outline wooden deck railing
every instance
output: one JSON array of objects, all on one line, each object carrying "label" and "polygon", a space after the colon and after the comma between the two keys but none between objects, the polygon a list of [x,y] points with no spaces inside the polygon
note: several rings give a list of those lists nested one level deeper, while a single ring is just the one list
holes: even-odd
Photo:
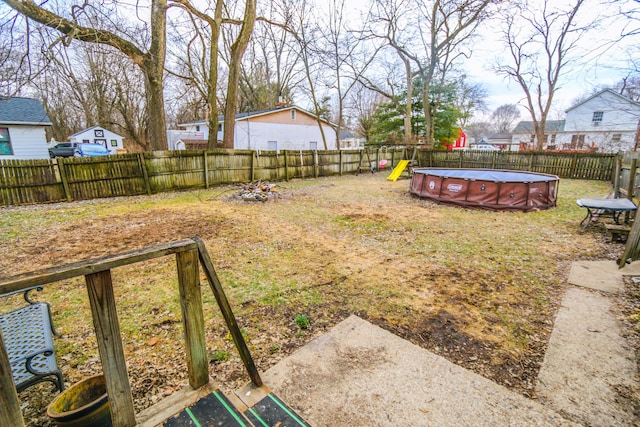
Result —
[{"label": "wooden deck railing", "polygon": [[[196,237],[154,246],[139,250],[80,262],[24,274],[0,280],[0,294],[6,293],[80,276],[85,278],[98,347],[110,403],[112,420],[115,427],[128,427],[136,425],[133,399],[127,373],[114,295],[111,269],[159,257],[176,254],[178,282],[186,351],[189,385],[194,389],[204,386],[209,380],[204,327],[204,320],[199,275],[199,265],[203,269],[232,337],[251,380],[257,387],[262,385],[261,379],[239,328],[203,241]],[[0,426],[25,426],[3,341],[0,335]]]}]

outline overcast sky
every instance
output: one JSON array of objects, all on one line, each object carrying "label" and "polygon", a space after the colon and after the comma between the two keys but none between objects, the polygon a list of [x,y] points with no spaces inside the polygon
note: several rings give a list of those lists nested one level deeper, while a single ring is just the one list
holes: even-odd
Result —
[{"label": "overcast sky", "polygon": [[[637,48],[631,46],[632,42],[630,38],[616,44],[605,43],[618,38],[622,25],[628,21],[621,15],[616,13],[608,0],[589,0],[579,15],[582,22],[595,20],[599,17],[610,16],[601,23],[600,28],[591,30],[589,36],[580,39],[578,61],[574,66],[565,69],[566,75],[560,80],[559,89],[554,97],[551,119],[564,117],[564,111],[575,103],[576,98],[585,96],[595,88],[605,85],[615,85],[626,73],[627,59],[632,51],[637,56],[639,52]],[[499,32],[490,30],[496,24],[488,23],[480,32],[480,39],[474,45],[472,57],[465,63],[465,68],[473,78],[486,86],[489,95],[487,102],[490,110],[507,103],[524,104],[524,93],[517,83],[491,71],[491,66],[502,57],[507,62],[509,58],[502,52],[504,46]],[[565,3],[575,3],[575,0],[554,0],[554,4]],[[523,117],[528,113],[521,107]]]}]

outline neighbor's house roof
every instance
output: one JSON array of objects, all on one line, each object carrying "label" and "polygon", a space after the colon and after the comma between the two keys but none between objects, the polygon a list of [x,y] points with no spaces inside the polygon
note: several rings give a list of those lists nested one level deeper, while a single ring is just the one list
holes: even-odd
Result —
[{"label": "neighbor's house roof", "polygon": [[82,130],[71,135],[70,136],[70,137],[74,137],[91,130],[98,128],[103,129],[112,133],[118,136],[122,136],[118,134],[103,127],[96,125]]},{"label": "neighbor's house roof", "polygon": [[40,101],[36,99],[19,97],[14,97],[10,98],[0,98],[0,123],[5,124],[34,125],[47,126],[51,126],[52,124],[45,111]]},{"label": "neighbor's house roof", "polygon": [[[246,112],[235,114],[235,120],[237,121],[249,119],[260,116],[271,114],[275,112],[285,111],[294,109],[311,116],[316,118],[316,115],[308,111],[298,107],[294,106],[288,106],[286,107],[278,107],[271,109],[262,110],[250,112]],[[178,126],[195,125],[207,125],[209,121],[202,119],[204,120],[199,120],[183,123],[178,124]],[[218,117],[218,123],[223,123],[224,119],[223,114]],[[321,119],[321,121],[331,126],[335,127],[335,125],[327,121],[328,120]]]},{"label": "neighbor's house roof", "polygon": [[511,133],[497,133],[489,136],[489,139],[511,139],[512,135]]},{"label": "neighbor's house roof", "polygon": [[568,112],[588,102],[593,99],[598,97],[605,93],[608,93],[620,99],[620,100],[636,106],[636,107],[640,107],[640,103],[637,102],[625,96],[618,93],[611,89],[605,89],[600,91],[595,94],[576,104],[564,111]]},{"label": "neighbor's house roof", "polygon": [[[550,120],[546,122],[545,132],[560,132],[564,130],[565,120]],[[516,126],[512,132],[513,133],[534,133],[534,126],[532,121],[520,121]]]}]

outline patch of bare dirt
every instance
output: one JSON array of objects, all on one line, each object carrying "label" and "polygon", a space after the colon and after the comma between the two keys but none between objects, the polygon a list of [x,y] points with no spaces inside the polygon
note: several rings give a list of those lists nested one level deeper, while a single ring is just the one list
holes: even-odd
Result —
[{"label": "patch of bare dirt", "polygon": [[[260,370],[265,370],[353,313],[501,384],[530,396],[540,366],[565,278],[556,276],[573,256],[587,257],[611,250],[604,237],[574,233],[558,225],[540,230],[532,224],[534,243],[541,253],[557,249],[560,257],[552,262],[561,266],[548,271],[534,264],[551,261],[523,248],[512,258],[503,258],[499,245],[509,241],[512,230],[526,224],[520,216],[502,213],[469,218],[462,212],[409,196],[405,182],[389,183],[382,178],[368,175],[349,179],[323,180],[297,187],[284,183],[266,203],[247,202],[238,197],[240,187],[231,187],[196,193],[198,201],[184,204],[159,203],[172,195],[151,196],[158,203],[146,209],[122,209],[123,204],[142,204],[150,198],[140,197],[113,200],[114,212],[102,201],[10,209],[23,212],[54,212],[60,209],[85,209],[93,213],[88,219],[51,223],[0,247],[0,267],[3,276],[197,236],[205,241],[233,301],[235,314],[248,335],[250,349]],[[124,344],[136,410],[148,407],[187,383],[183,350],[180,346],[181,326],[177,314],[167,312],[166,302],[156,302],[146,288],[165,286],[168,278],[154,276],[151,266],[121,272],[133,283],[122,314],[153,319]],[[64,338],[70,351],[58,360],[69,385],[100,370],[91,326],[66,325]],[[226,360],[210,356],[210,376],[231,391],[248,380],[232,345],[216,320],[206,332],[211,349],[230,353]],[[56,395],[36,386],[21,394],[25,416],[30,425],[49,425],[43,408]],[[293,318],[303,312],[310,320],[310,327],[302,331]],[[154,264],[167,277],[173,274],[168,260]],[[54,323],[63,305],[75,304],[67,301],[54,302]],[[482,235],[474,221],[480,221],[489,232]],[[497,265],[508,261],[514,268]],[[457,256],[465,262],[450,262]],[[482,253],[478,259],[468,253]]]}]

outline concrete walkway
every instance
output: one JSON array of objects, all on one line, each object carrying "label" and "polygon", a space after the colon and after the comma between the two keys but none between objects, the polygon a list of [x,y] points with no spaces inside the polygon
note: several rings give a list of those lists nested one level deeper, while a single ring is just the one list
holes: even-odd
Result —
[{"label": "concrete walkway", "polygon": [[612,310],[611,293],[621,292],[623,288],[622,274],[640,274],[640,269],[634,264],[619,270],[613,261],[573,263],[568,282],[578,286],[569,288],[566,293],[556,319],[536,388],[540,400],[568,418],[593,426],[639,426],[640,420],[634,416],[634,404],[639,404],[635,352],[622,335],[622,327]]},{"label": "concrete walkway", "polygon": [[620,324],[611,311],[611,302],[605,292],[618,292],[622,285],[622,274],[640,275],[640,266],[633,265],[619,271],[612,260],[600,264],[575,262],[569,282],[586,287],[570,287],[563,300],[540,374],[537,390],[540,398],[537,402],[509,390],[367,322],[355,316],[350,317],[265,372],[262,377],[266,384],[314,426],[524,426],[628,426],[639,425],[633,413],[633,403],[637,398],[635,354],[620,335]]}]

